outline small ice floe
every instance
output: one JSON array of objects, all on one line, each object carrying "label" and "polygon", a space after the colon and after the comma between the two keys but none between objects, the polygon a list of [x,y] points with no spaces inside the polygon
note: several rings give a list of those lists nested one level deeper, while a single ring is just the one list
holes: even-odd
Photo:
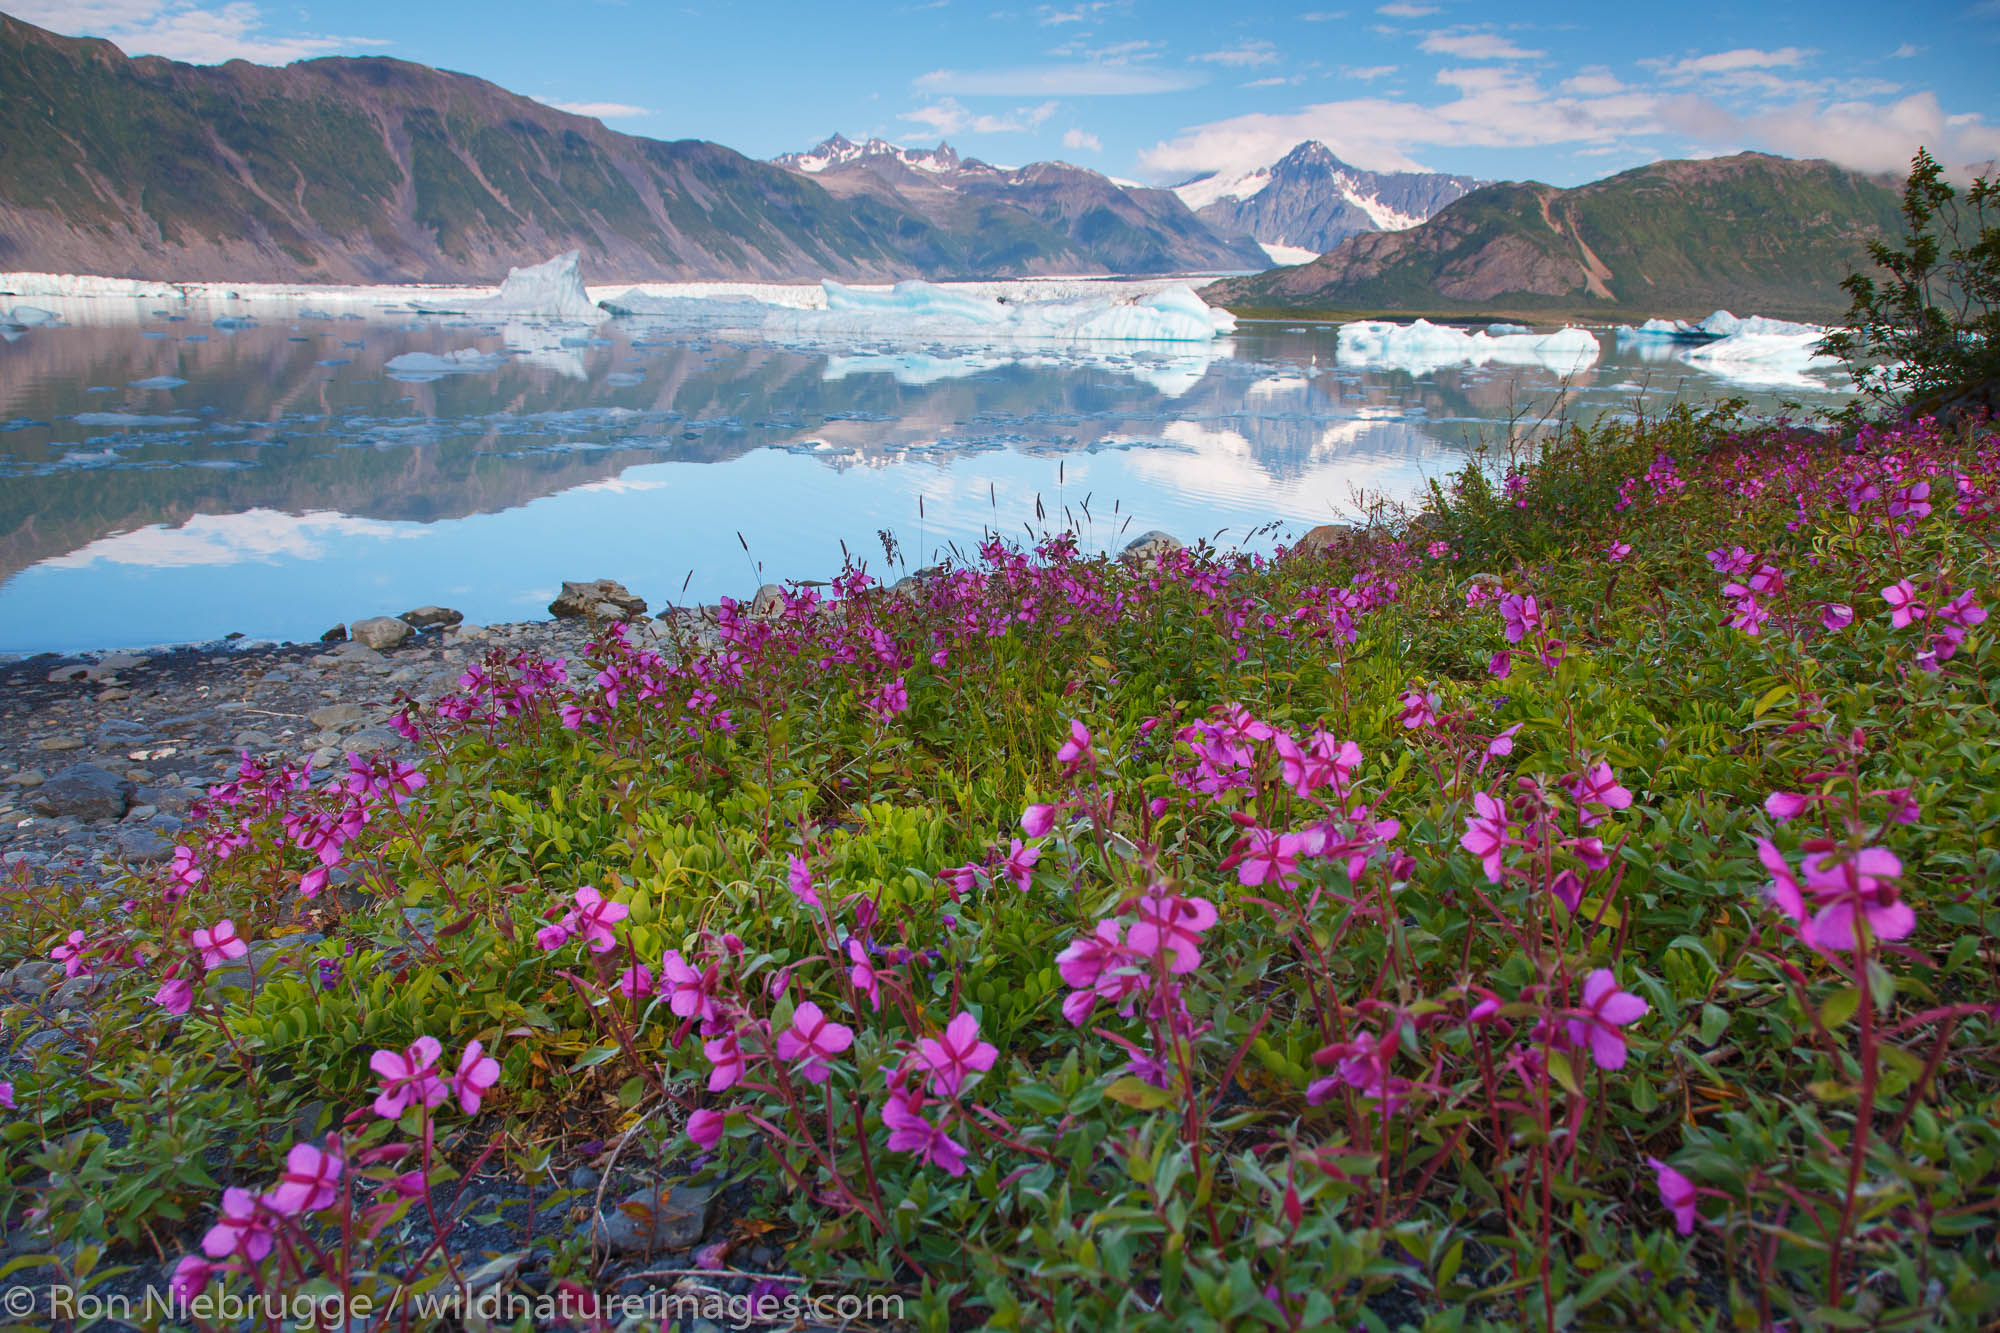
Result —
[{"label": "small ice floe", "polygon": [[158,375],[128,382],[129,387],[147,390],[169,390],[183,386],[189,382],[185,379],[169,375]]},{"label": "small ice floe", "polygon": [[409,383],[431,382],[449,375],[490,373],[498,369],[506,360],[505,354],[483,352],[476,348],[462,348],[443,355],[417,352],[403,353],[385,362],[384,371],[390,378]]}]

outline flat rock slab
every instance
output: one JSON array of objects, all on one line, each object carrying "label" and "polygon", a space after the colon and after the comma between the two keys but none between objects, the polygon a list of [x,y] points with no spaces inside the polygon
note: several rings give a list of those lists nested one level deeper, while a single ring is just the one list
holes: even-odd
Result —
[{"label": "flat rock slab", "polygon": [[123,816],[136,784],[97,765],[85,763],[65,768],[31,791],[28,804],[38,813],[52,817],[72,816],[90,820],[114,820]]}]

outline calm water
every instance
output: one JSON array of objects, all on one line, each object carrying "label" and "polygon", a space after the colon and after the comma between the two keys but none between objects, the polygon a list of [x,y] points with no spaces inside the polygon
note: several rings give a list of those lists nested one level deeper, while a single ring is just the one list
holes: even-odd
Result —
[{"label": "calm water", "polygon": [[[1604,337],[1604,358],[1564,385],[1548,368],[1456,367],[1421,373],[1340,365],[1332,328],[1256,324],[1210,346],[1111,344],[1093,350],[774,345],[756,336],[615,320],[594,330],[483,326],[372,308],[340,318],[263,311],[254,327],[216,328],[212,311],[97,324],[72,304],[70,326],[35,329],[0,346],[0,652],[145,646],[223,636],[308,640],[334,623],[441,602],[480,622],[539,617],[563,578],[617,577],[654,604],[749,595],[761,582],[836,573],[843,545],[892,577],[878,532],[891,530],[909,567],[981,535],[1076,526],[1089,549],[1113,548],[1148,528],[1231,543],[1275,519],[1289,533],[1351,513],[1361,491],[1404,497],[1459,465],[1472,441],[1504,437],[1508,420],[1563,411],[1576,418],[1740,392],[1762,406],[1831,401],[1830,394],[1733,383],[1668,359],[1644,359]],[[493,370],[411,383],[383,373],[392,356],[473,348],[506,352]]]}]

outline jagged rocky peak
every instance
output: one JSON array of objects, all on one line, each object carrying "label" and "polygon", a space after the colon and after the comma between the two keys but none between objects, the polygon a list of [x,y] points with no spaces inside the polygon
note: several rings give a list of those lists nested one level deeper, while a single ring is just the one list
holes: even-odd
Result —
[{"label": "jagged rocky peak", "polygon": [[836,132],[807,151],[782,154],[772,159],[775,164],[793,170],[814,174],[833,168],[870,163],[887,159],[915,169],[941,173],[959,170],[963,164],[957,152],[946,142],[941,140],[935,149],[906,148],[873,136],[858,144]]},{"label": "jagged rocky peak", "polygon": [[1213,172],[1182,183],[1174,190],[1201,218],[1219,231],[1249,235],[1269,249],[1306,249],[1319,254],[1350,235],[1373,231],[1395,231],[1415,226],[1482,183],[1472,178],[1434,172],[1375,172],[1347,164],[1320,141],[1300,141],[1273,164],[1238,174]]}]

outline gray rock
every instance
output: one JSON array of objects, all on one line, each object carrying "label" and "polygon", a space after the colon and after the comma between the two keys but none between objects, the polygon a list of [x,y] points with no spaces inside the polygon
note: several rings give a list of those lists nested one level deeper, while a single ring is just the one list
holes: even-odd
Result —
[{"label": "gray rock", "polygon": [[1141,561],[1152,559],[1182,548],[1183,544],[1170,534],[1160,530],[1151,530],[1140,535],[1125,546],[1119,555],[1122,560]]},{"label": "gray rock", "polygon": [[369,717],[369,711],[351,702],[331,705],[314,710],[307,715],[312,725],[324,731],[361,723]]},{"label": "gray rock", "polygon": [[82,748],[84,743],[81,739],[73,736],[53,736],[44,738],[37,742],[37,749],[47,752],[60,752]]},{"label": "gray rock", "polygon": [[163,812],[176,815],[185,813],[201,794],[194,790],[180,787],[142,786],[136,792],[134,800]]},{"label": "gray rock", "polygon": [[64,981],[55,988],[53,1002],[57,1009],[75,1009],[102,987],[103,979],[99,976],[84,974]]},{"label": "gray rock", "polygon": [[258,729],[247,729],[236,734],[234,738],[234,747],[242,749],[263,749],[271,747],[275,742],[268,733]]},{"label": "gray rock", "polygon": [[29,768],[9,775],[4,779],[5,784],[20,788],[30,788],[42,785],[46,780],[46,775],[42,770]]},{"label": "gray rock", "polygon": [[1322,555],[1336,550],[1348,540],[1350,534],[1358,533],[1360,529],[1348,524],[1321,524],[1307,531],[1292,549],[1292,554],[1300,556]]},{"label": "gray rock", "polygon": [[123,746],[147,744],[154,740],[157,734],[152,728],[125,719],[113,719],[103,724],[96,733],[96,738],[100,744],[108,746]]},{"label": "gray rock", "polygon": [[0,974],[0,985],[28,998],[39,997],[57,984],[62,975],[62,966],[47,960],[30,960]]},{"label": "gray rock", "polygon": [[158,812],[157,807],[147,804],[135,804],[126,812],[123,823],[132,824],[140,823],[151,820]]},{"label": "gray rock", "polygon": [[710,1185],[679,1185],[663,1190],[656,1188],[639,1191],[598,1217],[592,1238],[618,1253],[641,1254],[664,1250],[685,1250],[699,1242],[706,1230],[715,1192]]},{"label": "gray rock", "polygon": [[784,590],[777,584],[767,584],[760,587],[751,604],[751,616],[761,619],[774,619],[782,613],[785,605]]},{"label": "gray rock", "polygon": [[320,638],[320,642],[331,643],[339,643],[348,640],[348,631],[345,624],[338,624],[323,632]]},{"label": "gray rock", "polygon": [[31,792],[30,805],[38,813],[52,817],[74,816],[82,819],[115,820],[124,814],[135,785],[95,764],[82,763],[65,768]]},{"label": "gray rock", "polygon": [[463,613],[455,609],[428,605],[403,613],[400,619],[418,629],[457,625],[463,621]]},{"label": "gray rock", "polygon": [[593,616],[600,619],[630,620],[645,615],[647,608],[645,601],[629,592],[621,583],[606,578],[586,582],[564,581],[561,592],[549,606],[550,613],[561,620]]},{"label": "gray rock", "polygon": [[100,691],[96,698],[102,702],[117,702],[131,698],[131,691],[121,686],[115,686]]},{"label": "gray rock", "polygon": [[153,828],[141,828],[121,832],[115,840],[116,852],[126,861],[136,865],[155,864],[172,859],[174,844]]},{"label": "gray rock", "polygon": [[365,729],[341,739],[340,750],[348,754],[366,754],[395,747],[402,742],[402,737],[392,730],[377,727]]},{"label": "gray rock", "polygon": [[354,641],[377,651],[397,647],[409,638],[414,631],[406,621],[391,617],[377,616],[354,622],[348,627]]}]

